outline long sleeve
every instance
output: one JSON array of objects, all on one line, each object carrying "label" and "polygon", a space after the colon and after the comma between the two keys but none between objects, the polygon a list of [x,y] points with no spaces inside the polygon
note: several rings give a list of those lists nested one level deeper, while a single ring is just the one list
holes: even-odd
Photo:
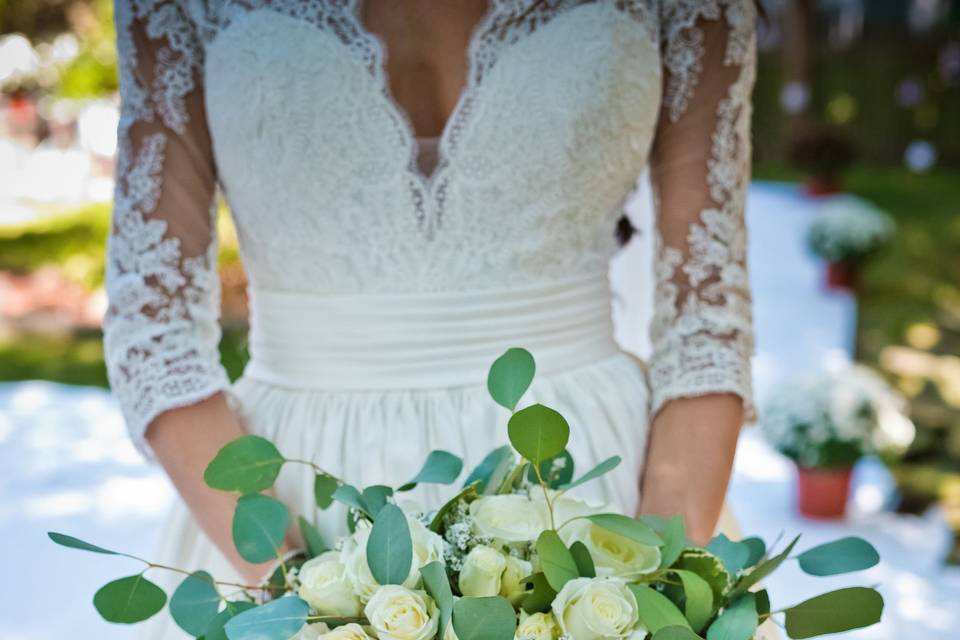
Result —
[{"label": "long sleeve", "polygon": [[656,218],[656,291],[654,316],[651,328],[652,355],[650,365],[653,414],[671,399],[718,393],[736,393],[743,401],[747,420],[754,420],[750,360],[753,349],[751,303],[746,262],[745,195],[750,173],[750,141],[751,95],[755,72],[755,8],[752,0],[697,0],[663,3],[661,19],[664,78],[663,106],[651,158],[651,178],[654,190]]},{"label": "long sleeve", "polygon": [[109,304],[104,323],[105,356],[111,385],[120,404],[133,440],[146,452],[143,436],[152,419],[166,410],[195,403],[227,387],[228,380],[219,360],[219,289],[214,200],[216,173],[206,120],[200,74],[202,50],[195,26],[180,3],[170,0],[116,1],[115,11],[120,65],[121,101],[113,224],[109,240],[106,282]]}]

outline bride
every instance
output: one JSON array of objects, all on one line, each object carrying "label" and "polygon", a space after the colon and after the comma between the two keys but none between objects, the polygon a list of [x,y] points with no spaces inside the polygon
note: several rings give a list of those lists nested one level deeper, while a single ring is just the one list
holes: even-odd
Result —
[{"label": "bride", "polygon": [[[464,457],[468,469],[501,441],[506,415],[486,395],[488,365],[509,346],[526,347],[538,360],[537,380],[526,398],[561,410],[571,423],[574,460],[583,470],[616,453],[625,461],[588,495],[642,513],[683,514],[689,535],[700,544],[710,538],[720,515],[739,427],[752,417],[749,362],[752,340],[742,207],[749,177],[751,93],[755,65],[754,0],[117,0],[116,13],[121,72],[122,111],[114,223],[109,245],[105,342],[110,378],[135,442],[164,467],[184,499],[166,528],[159,561],[252,582],[268,568],[246,564],[231,547],[231,521],[235,497],[205,488],[201,472],[225,442],[251,431],[273,440],[287,456],[306,458],[358,485],[395,484],[411,478],[430,449],[446,449]],[[607,271],[624,202],[648,164],[656,196],[656,290],[650,362],[638,362],[614,344]],[[214,198],[219,186],[231,207],[250,284],[250,360],[240,380],[230,384],[219,362],[219,290]],[[278,496],[332,539],[344,525],[344,512],[315,508],[309,471],[286,470],[277,485]],[[182,637],[170,620],[148,627],[149,638]],[[420,500],[440,500],[436,488],[422,487]]]}]

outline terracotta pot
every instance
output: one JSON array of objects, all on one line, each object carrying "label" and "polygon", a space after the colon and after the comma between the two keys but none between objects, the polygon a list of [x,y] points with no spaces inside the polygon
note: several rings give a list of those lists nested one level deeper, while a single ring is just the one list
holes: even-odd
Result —
[{"label": "terracotta pot", "polygon": [[846,261],[828,262],[826,276],[826,284],[829,289],[853,291],[857,289],[859,269],[857,263]]},{"label": "terracotta pot", "polygon": [[797,499],[797,507],[801,515],[812,518],[821,519],[836,519],[841,518],[845,515],[847,502],[849,497],[852,470],[852,466],[833,468],[807,468],[798,466]]},{"label": "terracotta pot", "polygon": [[810,197],[822,197],[834,195],[842,192],[842,186],[838,178],[831,176],[810,176],[803,185],[803,192]]}]

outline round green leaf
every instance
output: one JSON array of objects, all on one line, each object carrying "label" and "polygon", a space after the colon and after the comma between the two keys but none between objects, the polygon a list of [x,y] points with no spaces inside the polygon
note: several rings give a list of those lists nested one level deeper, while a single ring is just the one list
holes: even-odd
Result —
[{"label": "round green leaf", "polygon": [[393,584],[402,584],[410,573],[413,560],[412,540],[406,517],[400,508],[392,504],[386,504],[380,509],[367,542],[367,563],[374,578],[380,585]]},{"label": "round green leaf", "polygon": [[602,476],[615,468],[620,464],[621,460],[620,456],[613,456],[603,461],[579,478],[566,484],[563,484],[557,488],[563,490],[568,490],[581,485],[592,480]]},{"label": "round green leaf", "polygon": [[[572,479],[575,465],[572,456],[566,448],[560,455],[541,461],[537,468],[545,484],[552,489],[560,489],[564,485],[569,485]],[[533,465],[529,465],[527,476],[528,481],[535,484],[540,481]]]},{"label": "round green leaf", "polygon": [[571,552],[563,542],[555,530],[545,530],[540,535],[537,541],[536,547],[543,573],[552,588],[559,592],[568,581],[580,577],[578,566]]},{"label": "round green leaf", "polygon": [[368,513],[375,518],[383,506],[387,503],[387,499],[393,495],[393,489],[384,485],[371,485],[363,490],[362,495],[362,499]]},{"label": "round green leaf", "polygon": [[574,559],[577,567],[579,576],[584,577],[592,578],[596,577],[596,572],[595,565],[588,549],[585,544],[579,541],[575,541],[570,548],[570,552]]},{"label": "round green leaf", "polygon": [[801,536],[797,535],[791,542],[781,553],[761,563],[749,572],[742,576],[736,585],[731,595],[735,596],[745,592],[752,586],[764,579],[776,570],[789,556]]},{"label": "round green leaf", "polygon": [[240,556],[251,563],[261,563],[275,558],[289,526],[289,512],[287,507],[274,498],[259,494],[240,496],[234,515],[232,531],[234,544]]},{"label": "round green leaf", "polygon": [[629,584],[628,586],[633,593],[637,603],[640,623],[652,634],[656,634],[660,629],[671,626],[681,626],[689,628],[689,624],[684,616],[672,601],[659,592],[646,585]]},{"label": "round green leaf", "polygon": [[528,591],[524,597],[522,603],[522,607],[524,611],[530,614],[549,611],[557,593],[550,585],[545,576],[541,571],[532,575],[527,582],[532,585],[532,590]]},{"label": "round green leaf", "polygon": [[455,603],[453,609],[453,626],[458,640],[513,640],[516,627],[516,615],[510,602],[499,596],[491,597],[461,597]]},{"label": "round green leaf", "polygon": [[256,605],[252,602],[242,600],[240,601],[228,601],[225,608],[214,617],[203,635],[203,640],[229,640],[224,629],[225,624],[232,618],[242,612],[254,608]]},{"label": "round green leaf", "polygon": [[111,555],[125,555],[92,544],[75,537],[56,532],[48,532],[48,537],[55,543],[61,546],[95,553]]},{"label": "round green leaf", "polygon": [[755,593],[745,593],[723,611],[720,615],[711,625],[707,633],[707,640],[751,640],[756,632],[759,622],[756,606]]},{"label": "round green leaf", "polygon": [[534,464],[538,464],[544,460],[559,455],[566,447],[569,437],[569,427],[563,416],[556,411],[541,404],[535,404],[516,413],[510,418],[508,425],[508,433],[511,444],[520,455]]},{"label": "round green leaf", "polygon": [[441,450],[433,450],[429,455],[423,466],[416,476],[407,483],[399,487],[398,491],[407,491],[412,489],[419,483],[444,484],[452,484],[461,473],[463,466],[463,459],[449,452]]},{"label": "round green leaf", "polygon": [[870,626],[880,621],[884,604],[882,596],[875,589],[860,587],[852,587],[830,592],[807,600],[785,611],[785,624],[788,635],[792,638],[799,639],[846,631]]},{"label": "round green leaf", "polygon": [[281,454],[271,442],[259,436],[248,435],[235,439],[223,447],[205,470],[204,477],[206,484],[213,488],[228,491],[237,491],[245,494],[260,492],[272,487],[285,461]]},{"label": "round green leaf", "polygon": [[359,490],[354,486],[347,484],[340,484],[333,493],[333,499],[353,509],[356,509],[364,513],[368,513],[367,507]]},{"label": "round green leaf", "polygon": [[749,550],[749,556],[745,567],[753,567],[761,561],[766,552],[766,546],[763,540],[757,537],[750,537],[742,540],[741,543],[747,546]]},{"label": "round green leaf", "polygon": [[641,520],[636,519],[620,514],[598,514],[586,516],[586,518],[598,526],[628,538],[641,544],[656,546],[663,544],[663,540],[651,527]]},{"label": "round green leaf", "polygon": [[109,622],[129,624],[144,621],[159,612],[164,606],[167,600],[165,592],[159,587],[145,578],[141,573],[110,582],[98,590],[94,597],[94,605],[102,617]]},{"label": "round green leaf", "polygon": [[257,607],[248,609],[239,613],[226,622],[224,629],[229,640],[288,640],[300,630],[306,621],[309,611],[307,603],[295,596],[286,596]]},{"label": "round green leaf", "polygon": [[336,479],[326,474],[318,474],[315,476],[314,489],[314,495],[316,504],[319,508],[324,510],[330,507],[333,502],[333,496],[339,484]]},{"label": "round green leaf", "polygon": [[193,636],[203,635],[218,612],[221,599],[214,585],[214,581],[211,575],[204,571],[197,571],[185,578],[171,596],[169,605],[170,613],[174,620],[184,631]]},{"label": "round green leaf", "polygon": [[748,545],[730,540],[727,536],[721,533],[712,539],[708,544],[706,549],[721,559],[728,573],[734,576],[741,570],[746,567],[751,555],[751,549]]},{"label": "round green leaf", "polygon": [[520,399],[529,387],[535,374],[535,362],[533,357],[526,349],[516,348],[511,348],[493,362],[488,374],[487,385],[489,393],[496,402],[509,410],[513,411]]},{"label": "round green leaf", "polygon": [[702,640],[700,636],[695,633],[690,629],[686,627],[673,625],[661,628],[657,633],[653,634],[652,640]]},{"label": "round green leaf", "polygon": [[869,543],[861,538],[855,537],[847,537],[812,548],[802,553],[798,557],[799,564],[802,570],[811,575],[818,576],[827,576],[867,569],[876,565],[879,561],[879,555],[874,547]]},{"label": "round green leaf", "polygon": [[684,614],[692,629],[696,631],[701,631],[714,613],[714,599],[713,592],[709,584],[702,578],[693,572],[685,570],[675,570],[674,573],[680,577],[684,591]]},{"label": "round green leaf", "polygon": [[505,445],[490,452],[470,474],[464,482],[464,488],[476,482],[480,483],[477,491],[483,493],[489,488],[495,491],[500,482],[507,474],[514,463],[514,453],[511,447]]}]

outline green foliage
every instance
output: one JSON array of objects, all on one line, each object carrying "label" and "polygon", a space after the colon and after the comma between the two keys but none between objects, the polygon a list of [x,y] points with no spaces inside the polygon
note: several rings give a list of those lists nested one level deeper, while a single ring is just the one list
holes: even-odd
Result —
[{"label": "green foliage", "polygon": [[298,522],[301,535],[306,545],[308,554],[312,557],[316,557],[329,550],[320,533],[314,525],[302,516],[298,516]]},{"label": "green foliage", "polygon": [[741,542],[733,542],[725,535],[721,533],[712,539],[707,546],[707,550],[720,558],[729,574],[733,576],[747,566],[751,557],[752,551],[750,546]]},{"label": "green foliage", "polygon": [[690,571],[706,581],[713,593],[714,606],[718,607],[723,603],[725,595],[729,592],[732,582],[732,578],[727,572],[721,560],[714,555],[703,549],[688,548],[683,551],[679,559],[672,565],[674,569]]},{"label": "green foliage", "polygon": [[227,622],[237,615],[245,611],[255,608],[256,605],[252,602],[246,601],[228,601],[224,609],[219,612],[213,619],[203,635],[203,640],[229,640],[224,628]]},{"label": "green foliage", "polygon": [[376,518],[381,508],[387,504],[387,499],[393,496],[393,489],[383,485],[372,485],[364,489],[362,493],[362,499],[366,509],[372,517]]},{"label": "green foliage", "polygon": [[558,593],[550,585],[542,571],[531,575],[526,584],[532,586],[522,601],[521,606],[524,611],[530,614],[538,612],[542,612],[550,610],[551,604]]},{"label": "green foliage", "polygon": [[322,474],[316,474],[314,484],[314,496],[316,505],[321,509],[325,510],[331,506],[334,500],[333,495],[338,486],[337,480],[330,475],[321,473]]},{"label": "green foliage", "polygon": [[867,569],[876,565],[879,561],[879,555],[874,547],[864,540],[856,537],[847,537],[812,548],[800,554],[797,559],[802,570],[811,575],[820,576],[827,576]]},{"label": "green foliage", "polygon": [[248,609],[239,613],[226,622],[225,630],[229,640],[287,640],[296,634],[306,621],[309,611],[307,603],[295,596],[286,596],[258,607]]},{"label": "green foliage", "polygon": [[392,504],[385,504],[378,512],[368,539],[366,548],[368,565],[375,580],[382,585],[391,584],[402,584],[407,578],[410,572],[413,560],[412,540],[406,517],[400,508]]},{"label": "green foliage", "polygon": [[440,623],[438,633],[438,638],[444,638],[446,628],[451,619],[455,600],[450,585],[445,566],[442,562],[436,561],[421,567],[420,572],[423,579],[424,587],[436,603],[440,613]]},{"label": "green foliage", "polygon": [[588,549],[585,544],[580,541],[575,541],[570,548],[570,552],[575,562],[579,576],[582,577],[592,578],[596,577],[596,572],[595,565]]},{"label": "green foliage", "polygon": [[207,485],[213,488],[225,491],[237,491],[244,494],[258,493],[272,487],[285,461],[273,443],[259,436],[247,435],[231,441],[222,448],[205,470],[204,479]]},{"label": "green foliage", "polygon": [[424,465],[414,478],[400,487],[398,491],[407,491],[415,488],[417,484],[422,483],[449,485],[456,481],[463,468],[463,459],[449,452],[441,450],[435,450],[430,452]]},{"label": "green foliage", "polygon": [[105,620],[116,623],[130,624],[144,621],[162,610],[167,600],[165,592],[159,587],[141,574],[137,574],[112,581],[99,589],[94,596],[94,606]]},{"label": "green foliage", "polygon": [[596,525],[630,539],[641,544],[659,546],[664,542],[651,527],[641,520],[618,514],[609,513],[584,516]]},{"label": "green foliage", "polygon": [[370,515],[368,508],[364,501],[363,496],[357,488],[351,485],[345,484],[340,484],[333,493],[333,499],[349,507]]},{"label": "green foliage", "polygon": [[661,628],[657,633],[653,634],[652,640],[699,640],[700,636],[695,633],[688,627],[674,625]]},{"label": "green foliage", "polygon": [[498,358],[491,366],[488,374],[487,385],[489,393],[496,402],[513,412],[520,399],[529,387],[535,374],[535,363],[532,355],[524,349],[516,348],[511,348]]},{"label": "green foliage", "polygon": [[708,583],[697,574],[687,570],[676,570],[672,572],[681,579],[684,592],[684,614],[692,629],[700,632],[715,612],[713,591]]},{"label": "green foliage", "polygon": [[489,493],[488,489],[496,489],[512,467],[515,461],[513,449],[506,445],[496,449],[485,456],[481,462],[468,476],[464,483],[464,487],[478,482],[477,490],[480,493]]},{"label": "green foliage", "polygon": [[780,554],[761,563],[739,580],[734,590],[735,595],[745,592],[751,587],[767,577],[777,569],[789,556],[799,539],[798,535]]},{"label": "green foliage", "polygon": [[56,532],[48,532],[48,537],[57,544],[65,547],[102,554],[111,555],[125,555],[87,542],[75,537]]},{"label": "green foliage", "polygon": [[458,640],[513,640],[516,627],[516,616],[510,602],[499,596],[492,597],[464,597],[457,600],[453,608],[453,624]]},{"label": "green foliage", "polygon": [[[553,489],[559,489],[563,486],[570,483],[573,477],[575,465],[573,458],[569,451],[565,449],[559,454],[551,458],[541,461],[536,470],[530,464],[527,473],[527,480],[533,484],[538,484],[541,478],[546,486]],[[539,478],[537,472],[539,470]]]},{"label": "green foliage", "polygon": [[745,593],[724,610],[717,619],[711,625],[707,633],[707,640],[751,640],[756,632],[759,622],[756,607],[755,595],[751,593]]},{"label": "green foliage", "polygon": [[561,490],[569,490],[602,476],[615,468],[620,464],[621,460],[620,456],[615,455],[603,461],[579,478],[573,481],[562,484],[557,488]]},{"label": "green foliage", "polygon": [[272,497],[260,494],[250,494],[239,497],[233,520],[232,531],[234,544],[240,556],[251,563],[261,563],[277,558],[282,543],[289,525],[289,511],[285,505]]},{"label": "green foliage", "polygon": [[[663,539],[663,545],[661,548],[661,559],[660,568],[666,568],[672,566],[678,559],[688,543],[685,533],[682,516],[674,515],[669,521],[665,521],[660,527],[651,527]],[[647,518],[642,518],[643,522],[648,522]]]},{"label": "green foliage", "polygon": [[876,590],[862,587],[851,587],[830,592],[814,597],[786,610],[785,615],[785,627],[790,638],[799,639],[846,631],[872,625],[880,621],[883,608],[883,599]]},{"label": "green foliage", "polygon": [[516,451],[527,460],[536,465],[542,461],[561,454],[566,446],[569,438],[569,427],[564,417],[553,409],[540,404],[535,404],[513,414],[508,423],[508,433],[510,441]]},{"label": "green foliage", "polygon": [[551,529],[543,531],[539,536],[536,544],[536,548],[540,561],[542,570],[549,584],[558,593],[568,581],[579,577],[579,567],[573,555],[563,542],[557,532]]},{"label": "green foliage", "polygon": [[636,600],[640,622],[651,634],[655,634],[660,630],[666,627],[675,626],[689,627],[688,621],[673,602],[661,593],[646,585],[631,584],[628,585]]},{"label": "green foliage", "polygon": [[203,635],[217,615],[221,601],[221,597],[215,586],[214,580],[210,574],[204,571],[197,571],[185,578],[178,587],[170,598],[169,607],[171,615],[178,626],[192,636],[199,636]]}]

